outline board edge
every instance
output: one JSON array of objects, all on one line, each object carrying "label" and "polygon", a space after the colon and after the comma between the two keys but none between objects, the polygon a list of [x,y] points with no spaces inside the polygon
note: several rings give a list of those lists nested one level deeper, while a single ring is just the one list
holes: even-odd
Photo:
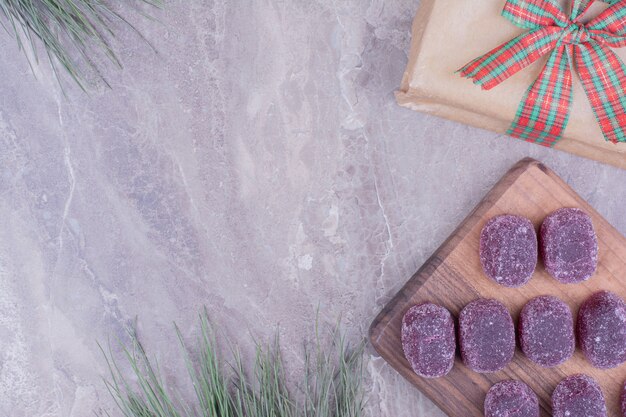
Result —
[{"label": "board edge", "polygon": [[473,227],[480,218],[506,191],[511,183],[528,170],[535,167],[550,177],[558,177],[543,163],[530,157],[526,157],[519,161],[502,176],[485,196],[450,235],[401,288],[392,299],[387,302],[369,326],[368,337],[370,343],[381,357],[386,357],[380,349],[379,339],[388,324],[387,318],[394,309],[404,297],[410,287],[412,294],[428,280],[437,266],[441,264]]}]

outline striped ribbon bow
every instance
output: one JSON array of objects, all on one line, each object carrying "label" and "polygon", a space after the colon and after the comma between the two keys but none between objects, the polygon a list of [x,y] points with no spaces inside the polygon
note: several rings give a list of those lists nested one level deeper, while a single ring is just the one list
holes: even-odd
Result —
[{"label": "striped ribbon bow", "polygon": [[529,31],[496,48],[471,62],[459,70],[462,76],[470,78],[484,89],[491,89],[544,55],[551,52],[546,65],[537,79],[527,91],[519,107],[515,118],[507,133],[513,136],[547,146],[554,146],[561,137],[568,121],[572,99],[572,64],[575,63],[578,74],[606,140],[616,143],[626,141],[626,66],[610,48],[626,46],[626,0],[606,0],[611,6],[587,24],[579,22],[594,0],[571,0],[570,17],[566,15],[557,0],[507,0],[502,15],[516,25]]}]

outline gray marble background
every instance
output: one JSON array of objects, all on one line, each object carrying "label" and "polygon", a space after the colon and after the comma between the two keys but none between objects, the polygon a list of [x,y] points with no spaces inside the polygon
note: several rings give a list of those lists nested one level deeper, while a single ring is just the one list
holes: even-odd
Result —
[{"label": "gray marble background", "polygon": [[[235,341],[246,341],[250,331],[260,338],[269,337],[279,323],[291,373],[302,364],[302,339],[310,335],[318,304],[322,322],[333,323],[340,314],[353,340],[364,334],[378,310],[439,245],[504,172],[521,157],[532,156],[552,167],[623,233],[626,171],[403,109],[395,104],[393,95],[406,65],[411,23],[418,0],[344,0],[284,1],[169,0],[154,22],[130,16],[159,53],[155,53],[125,28],[116,46],[125,68],[107,71],[112,89],[99,86],[88,96],[69,85],[65,97],[44,64],[34,78],[14,41],[3,33],[0,37],[0,394],[0,416],[87,416],[98,410],[114,410],[101,380],[107,369],[96,342],[123,336],[125,326],[135,321],[147,349],[157,358],[170,384],[186,385],[172,323],[176,320],[186,337],[194,336],[197,312],[206,304],[212,319]],[[442,416],[434,407],[369,349],[366,356],[368,416]]]}]

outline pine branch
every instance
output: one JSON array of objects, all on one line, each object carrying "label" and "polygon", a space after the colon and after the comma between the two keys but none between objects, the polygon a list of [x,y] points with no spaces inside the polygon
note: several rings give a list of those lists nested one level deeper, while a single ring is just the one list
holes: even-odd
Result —
[{"label": "pine branch", "polygon": [[[10,36],[16,38],[19,48],[23,51],[32,69],[40,60],[38,53],[38,45],[41,45],[58,81],[62,69],[84,90],[88,89],[87,74],[91,73],[107,83],[94,59],[101,55],[120,68],[122,66],[109,41],[115,37],[115,26],[120,23],[129,27],[138,33],[134,27],[110,6],[106,0],[0,0],[0,23]],[[162,4],[162,0],[135,0],[159,8]]]},{"label": "pine branch", "polygon": [[151,362],[134,332],[130,331],[131,347],[122,346],[122,351],[130,367],[133,385],[125,379],[118,363],[114,360],[109,346],[109,354],[104,353],[110,374],[105,383],[124,417],[341,417],[361,417],[364,406],[362,358],[364,343],[351,348],[337,326],[330,334],[332,345],[322,345],[316,331],[315,345],[305,344],[305,367],[302,383],[295,388],[287,381],[278,335],[272,343],[262,344],[252,341],[257,350],[251,369],[247,368],[238,349],[233,349],[234,360],[231,367],[219,358],[215,335],[205,311],[200,316],[200,334],[197,341],[198,352],[194,360],[177,326],[176,332],[180,341],[188,373],[193,384],[195,395],[194,404],[185,404],[176,400],[172,390],[165,387],[156,365]]}]

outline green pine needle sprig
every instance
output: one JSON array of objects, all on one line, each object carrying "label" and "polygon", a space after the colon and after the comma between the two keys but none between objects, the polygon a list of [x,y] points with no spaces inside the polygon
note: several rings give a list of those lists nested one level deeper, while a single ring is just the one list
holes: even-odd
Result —
[{"label": "green pine needle sprig", "polygon": [[352,348],[337,326],[331,333],[331,343],[322,344],[316,330],[315,343],[305,343],[305,355],[304,374],[299,384],[290,384],[286,374],[278,336],[270,343],[251,342],[255,347],[255,358],[249,367],[238,349],[232,348],[233,360],[229,363],[220,359],[215,334],[205,310],[200,316],[200,330],[197,342],[198,353],[193,356],[177,326],[176,330],[187,370],[194,388],[193,404],[185,403],[174,389],[165,386],[157,366],[147,356],[134,331],[130,331],[130,346],[122,345],[125,361],[129,364],[133,383],[124,377],[119,363],[115,361],[109,346],[109,354],[104,353],[110,374],[105,383],[123,417],[361,417],[365,404],[362,381],[363,377],[362,361],[364,342]]},{"label": "green pine needle sprig", "polygon": [[[120,68],[121,64],[109,41],[115,37],[115,29],[118,22],[130,27],[138,33],[134,27],[108,4],[106,0],[0,0],[0,23],[7,32],[16,39],[20,49],[24,51],[30,66],[34,70],[34,64],[39,63],[38,44],[42,46],[55,76],[60,80],[60,69],[64,69],[84,91],[87,86],[87,74],[90,72],[107,83],[94,59],[98,56],[103,56]],[[128,2],[138,2],[157,7],[162,6],[162,0],[132,0]]]}]

